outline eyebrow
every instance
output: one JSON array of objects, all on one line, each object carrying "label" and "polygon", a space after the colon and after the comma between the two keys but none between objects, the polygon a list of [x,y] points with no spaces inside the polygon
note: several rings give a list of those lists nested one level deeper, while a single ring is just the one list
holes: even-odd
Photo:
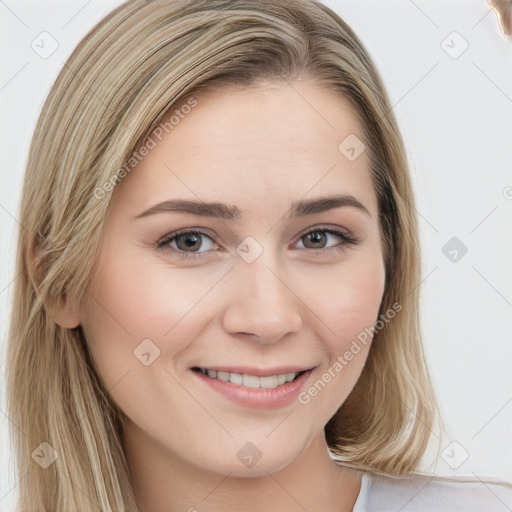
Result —
[{"label": "eyebrow", "polygon": [[[187,213],[201,216],[218,218],[229,221],[236,221],[240,219],[241,213],[240,209],[234,205],[230,205],[217,202],[207,202],[192,200],[175,199],[162,202],[135,216],[134,220],[140,218],[161,213]],[[288,217],[301,217],[327,211],[335,208],[344,207],[351,207],[356,208],[368,215],[371,219],[371,214],[363,204],[351,195],[339,194],[308,200],[292,201],[288,211]]]}]

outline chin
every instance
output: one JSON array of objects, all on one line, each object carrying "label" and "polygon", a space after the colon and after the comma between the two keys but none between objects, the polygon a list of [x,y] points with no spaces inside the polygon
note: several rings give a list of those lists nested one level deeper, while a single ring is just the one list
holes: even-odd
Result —
[{"label": "chin", "polygon": [[[277,472],[285,468],[293,462],[301,454],[301,447],[297,445],[295,451],[289,444],[282,445],[283,449],[279,454],[274,447],[269,447],[265,448],[261,443],[256,444],[248,441],[233,440],[232,444],[234,448],[228,447],[223,448],[219,453],[212,453],[205,459],[204,454],[196,461],[196,465],[205,470],[224,475],[243,478],[252,477],[260,477]],[[231,452],[235,457],[226,455]]]}]

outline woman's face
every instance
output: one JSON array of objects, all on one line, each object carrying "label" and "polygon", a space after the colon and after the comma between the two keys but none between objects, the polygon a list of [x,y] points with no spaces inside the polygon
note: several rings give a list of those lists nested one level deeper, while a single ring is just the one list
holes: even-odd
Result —
[{"label": "woman's face", "polygon": [[[361,144],[362,129],[348,103],[341,97],[314,84],[295,83],[247,89],[210,92],[196,98],[198,104],[158,137],[151,136],[156,145],[117,186],[105,225],[97,272],[78,314],[86,339],[107,389],[128,418],[126,434],[141,452],[216,472],[236,476],[256,475],[286,467],[323,435],[324,426],[342,404],[360,376],[370,345],[358,343],[359,351],[351,349],[359,334],[376,323],[386,278],[379,234],[377,202],[370,175],[368,155]],[[205,375],[194,368],[208,369],[213,377]],[[304,371],[295,381],[281,383]]]}]

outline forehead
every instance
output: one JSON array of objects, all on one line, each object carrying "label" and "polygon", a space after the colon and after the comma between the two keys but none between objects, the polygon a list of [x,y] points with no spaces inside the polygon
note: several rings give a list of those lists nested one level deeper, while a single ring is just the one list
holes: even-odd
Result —
[{"label": "forehead", "polygon": [[363,131],[355,111],[342,95],[314,84],[293,82],[240,89],[231,88],[209,91],[196,97],[197,104],[192,108],[170,112],[166,119],[173,115],[173,122],[158,137],[151,135],[155,145],[120,184],[116,194],[128,197],[140,207],[151,201],[166,200],[172,197],[189,197],[228,201],[234,204],[249,202],[271,203],[273,197],[287,203],[307,194],[314,195],[336,192],[351,194],[365,200],[369,210],[376,208],[367,154],[365,150],[355,159],[347,158],[344,141],[359,144],[358,151],[363,147]]}]

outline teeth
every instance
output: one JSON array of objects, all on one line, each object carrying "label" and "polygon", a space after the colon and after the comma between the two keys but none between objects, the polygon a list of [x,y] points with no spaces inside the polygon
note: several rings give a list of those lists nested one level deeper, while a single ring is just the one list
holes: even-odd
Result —
[{"label": "teeth", "polygon": [[240,375],[242,374],[235,373],[230,373],[229,376],[230,383],[231,382],[238,385],[242,385],[242,382],[245,386],[246,385],[245,380],[245,376]]},{"label": "teeth", "polygon": [[[260,378],[256,376],[253,376],[244,374],[243,376],[243,380],[241,384],[246,387],[253,388],[260,388]],[[238,382],[234,381],[233,380],[233,374],[231,374],[230,379],[231,382],[236,383]]]},{"label": "teeth", "polygon": [[223,381],[228,382],[230,379],[230,373],[221,371],[218,371],[217,374],[217,378]]},{"label": "teeth", "polygon": [[225,382],[230,382],[234,384],[250,388],[254,388],[273,389],[295,379],[298,373],[290,373],[260,377],[252,375],[218,371],[201,368],[200,371],[205,375],[212,378],[216,378]]},{"label": "teeth", "polygon": [[270,376],[262,377],[259,378],[259,387],[263,388],[272,389],[278,386],[278,377],[279,376],[275,375],[274,376]]}]

